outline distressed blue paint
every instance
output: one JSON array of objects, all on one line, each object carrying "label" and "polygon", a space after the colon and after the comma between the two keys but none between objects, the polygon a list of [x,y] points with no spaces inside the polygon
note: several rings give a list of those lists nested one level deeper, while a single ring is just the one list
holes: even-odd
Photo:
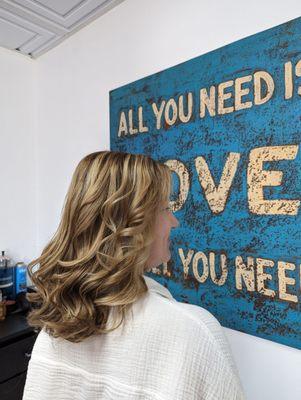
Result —
[{"label": "distressed blue paint", "polygon": [[[170,289],[177,300],[199,305],[213,313],[224,326],[301,349],[300,288],[301,236],[300,211],[296,216],[266,215],[255,215],[249,212],[247,197],[247,167],[249,151],[256,147],[277,145],[300,144],[301,128],[300,99],[295,88],[293,98],[284,100],[284,63],[290,60],[294,65],[301,57],[301,18],[292,21],[236,42],[163,71],[139,80],[110,92],[110,114],[111,150],[117,150],[151,155],[156,160],[178,159],[186,165],[191,175],[191,186],[187,200],[183,208],[175,213],[182,226],[172,231],[172,257],[167,267],[172,271],[172,278],[149,274]],[[212,85],[252,73],[257,70],[265,70],[274,77],[275,89],[272,99],[265,104],[223,115],[200,119],[198,115],[198,97],[200,88],[208,88]],[[193,160],[200,155],[205,156],[215,182],[219,181],[228,152],[239,152],[241,157],[225,209],[221,214],[215,215],[211,212],[199,183]],[[180,246],[187,255],[189,248],[209,255],[209,251],[214,251],[218,257],[222,252],[227,255],[229,272],[226,283],[219,287],[209,279],[201,285],[194,279],[190,264],[188,280],[183,278],[183,268],[178,252]],[[267,281],[265,286],[276,291],[276,297],[272,299],[257,292],[236,289],[234,259],[240,254],[246,262],[246,256],[265,258],[275,261],[275,267],[266,269],[272,276],[272,281]],[[192,121],[175,125],[167,129],[156,130],[154,117],[151,107],[151,102],[178,96],[191,91],[194,95],[194,116]],[[300,199],[301,187],[300,148],[295,160],[284,160],[264,164],[264,169],[283,170],[282,186],[264,188],[265,199]],[[144,116],[149,132],[121,138],[117,136],[120,111],[132,108],[136,111],[139,104],[143,106]],[[296,284],[288,287],[287,292],[297,295],[298,303],[280,300],[278,295],[277,260],[296,263],[296,270],[287,272],[287,276],[296,279]],[[244,101],[253,100],[252,88],[250,94],[244,97]],[[296,82],[301,86],[301,78],[296,78]],[[178,184],[175,179],[175,193]]]}]

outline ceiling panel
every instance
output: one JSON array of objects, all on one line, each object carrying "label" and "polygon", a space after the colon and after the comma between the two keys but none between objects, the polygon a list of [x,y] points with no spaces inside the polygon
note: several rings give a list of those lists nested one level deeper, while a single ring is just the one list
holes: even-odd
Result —
[{"label": "ceiling panel", "polygon": [[7,48],[15,50],[35,58],[49,50],[78,30],[119,4],[125,0],[2,0],[0,3],[0,45]]},{"label": "ceiling panel", "polygon": [[14,49],[22,43],[26,42],[30,40],[36,36],[36,33],[26,29],[22,26],[18,26],[18,24],[12,22],[4,17],[0,16],[0,45],[6,47],[10,49]]},{"label": "ceiling panel", "polygon": [[86,3],[88,1],[84,0],[63,0],[65,1],[57,0],[37,0],[31,2],[34,3],[43,7],[47,10],[47,9],[51,11],[56,13],[62,17],[71,12],[76,8],[82,3]]}]

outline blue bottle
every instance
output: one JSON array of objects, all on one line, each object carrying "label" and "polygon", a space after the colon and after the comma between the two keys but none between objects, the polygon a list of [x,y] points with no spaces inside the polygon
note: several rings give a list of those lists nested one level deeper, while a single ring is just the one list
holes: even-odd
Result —
[{"label": "blue bottle", "polygon": [[15,274],[14,275],[14,281],[15,283],[14,288],[14,292],[15,298],[18,293],[27,291],[27,277],[26,279],[27,265],[23,262],[19,262],[15,265],[14,270]]}]

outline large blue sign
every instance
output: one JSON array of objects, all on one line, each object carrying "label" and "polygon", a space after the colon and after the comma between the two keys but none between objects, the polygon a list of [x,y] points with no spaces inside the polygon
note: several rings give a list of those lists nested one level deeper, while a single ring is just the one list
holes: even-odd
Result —
[{"label": "large blue sign", "polygon": [[300,210],[301,176],[300,160],[301,114],[301,18],[298,18],[124,86],[110,92],[110,120],[111,150],[145,154],[167,164],[173,172],[174,190],[172,206],[181,226],[171,231],[172,257],[168,263],[152,271],[150,275],[168,288],[177,300],[198,305],[209,310],[224,326],[301,349],[301,321],[300,314],[301,292],[301,231]]}]

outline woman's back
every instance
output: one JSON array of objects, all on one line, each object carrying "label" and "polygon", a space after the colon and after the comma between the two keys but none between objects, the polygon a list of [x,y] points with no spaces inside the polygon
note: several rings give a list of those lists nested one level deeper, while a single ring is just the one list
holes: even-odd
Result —
[{"label": "woman's back", "polygon": [[244,398],[237,372],[226,340],[220,325],[211,313],[198,306],[177,302],[166,288],[151,278],[144,276],[149,291],[134,304],[126,322],[116,329],[106,334],[92,336],[76,344],[67,340],[52,338],[43,329],[37,338],[29,365],[23,400],[53,399],[92,400],[101,399],[138,400],[191,400],[195,399],[240,400]]}]

